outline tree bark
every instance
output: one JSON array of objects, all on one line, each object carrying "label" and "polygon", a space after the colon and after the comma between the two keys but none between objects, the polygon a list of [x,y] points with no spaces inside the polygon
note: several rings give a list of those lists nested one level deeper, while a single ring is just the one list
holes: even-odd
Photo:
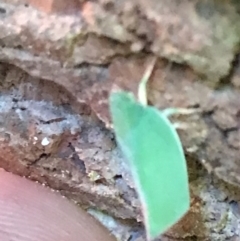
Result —
[{"label": "tree bark", "polygon": [[157,56],[158,60],[149,83],[148,93],[149,103],[160,109],[168,107],[197,108],[196,114],[178,119],[187,123],[190,128],[179,132],[188,160],[192,198],[192,205],[188,214],[162,238],[168,240],[226,240],[237,236],[240,225],[231,204],[237,204],[240,184],[240,77],[239,55],[240,31],[240,4],[236,1],[219,1],[215,0],[193,1],[134,0],[122,1],[107,0],[85,1],[65,1],[36,1],[0,0],[0,62],[1,90],[0,101],[0,167],[17,174],[45,184],[59,191],[68,198],[75,201],[102,221],[105,214],[98,214],[102,211],[114,218],[118,228],[111,228],[113,233],[121,240],[130,240],[144,239],[143,228],[138,222],[142,222],[141,207],[127,166],[114,140],[108,108],[108,96],[114,86],[135,93],[139,82],[151,56]]}]

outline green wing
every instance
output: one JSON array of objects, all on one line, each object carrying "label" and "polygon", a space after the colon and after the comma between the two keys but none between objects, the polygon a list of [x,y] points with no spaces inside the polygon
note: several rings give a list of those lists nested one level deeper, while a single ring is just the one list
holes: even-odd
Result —
[{"label": "green wing", "polygon": [[143,106],[136,101],[131,93],[120,92],[111,94],[110,99],[110,107],[116,138],[119,145],[122,151],[129,163],[137,186],[137,190],[141,200],[144,210],[145,225],[147,230],[148,238],[151,239],[155,238],[164,232],[179,220],[187,211],[190,205],[190,201],[187,170],[185,158],[181,142],[175,129],[167,118],[156,109],[148,106]]}]

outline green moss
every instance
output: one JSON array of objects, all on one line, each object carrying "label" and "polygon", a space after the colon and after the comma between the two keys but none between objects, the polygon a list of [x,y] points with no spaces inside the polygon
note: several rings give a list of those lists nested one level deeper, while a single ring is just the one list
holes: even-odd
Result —
[{"label": "green moss", "polygon": [[215,230],[216,228],[216,232],[220,233],[226,226],[229,218],[229,210],[227,210],[223,215],[219,222],[217,224]]},{"label": "green moss", "polygon": [[67,56],[67,59],[70,59],[72,57],[74,50],[76,46],[80,46],[84,44],[88,36],[86,36],[88,35],[82,32],[81,32],[77,34],[70,34],[67,36],[66,37],[65,43]]},{"label": "green moss", "polygon": [[184,57],[193,67],[197,71],[201,73],[205,73],[208,79],[215,82],[224,77],[228,74],[231,68],[231,64],[235,57],[235,55],[239,49],[240,39],[240,15],[236,11],[235,5],[231,5],[230,1],[210,0],[206,1],[199,1],[195,6],[196,11],[199,17],[198,21],[203,21],[206,26],[208,26],[211,35],[208,43],[204,45],[205,47],[199,51],[196,55],[188,54]]}]

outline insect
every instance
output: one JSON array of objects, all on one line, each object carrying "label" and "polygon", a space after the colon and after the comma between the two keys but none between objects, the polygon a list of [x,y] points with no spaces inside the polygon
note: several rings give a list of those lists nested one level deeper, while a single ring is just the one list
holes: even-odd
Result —
[{"label": "insect", "polygon": [[143,208],[144,222],[146,229],[148,240],[152,240],[168,230],[173,225],[187,212],[190,206],[190,199],[187,168],[183,148],[181,142],[174,125],[169,121],[168,116],[175,114],[188,114],[192,110],[184,109],[178,109],[172,108],[161,111],[151,106],[147,106],[146,85],[148,80],[153,70],[156,58],[147,68],[139,85],[137,101],[131,92],[118,91],[120,92],[112,92],[109,99],[110,109],[116,139],[118,144],[129,164],[130,169],[132,172],[138,194]]}]

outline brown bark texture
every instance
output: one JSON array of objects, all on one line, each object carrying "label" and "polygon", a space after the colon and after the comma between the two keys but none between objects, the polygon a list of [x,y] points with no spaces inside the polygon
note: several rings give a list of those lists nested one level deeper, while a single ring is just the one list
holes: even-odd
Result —
[{"label": "brown bark texture", "polygon": [[199,111],[192,115],[175,118],[189,125],[189,129],[179,131],[188,161],[192,199],[191,209],[185,217],[162,237],[161,241],[188,240],[238,240],[240,236],[239,206],[240,196],[240,61],[239,55],[240,33],[240,2],[232,0],[120,0],[97,0],[93,1],[75,0],[62,1],[48,0],[0,0],[0,7],[0,154],[0,167],[19,175],[24,176],[49,186],[80,205],[102,222],[121,241],[145,241],[141,208],[128,167],[114,139],[108,107],[108,96],[112,89],[116,87],[136,93],[137,87],[146,67],[153,56],[158,57],[148,88],[149,103],[160,109],[169,107],[198,108]]}]

